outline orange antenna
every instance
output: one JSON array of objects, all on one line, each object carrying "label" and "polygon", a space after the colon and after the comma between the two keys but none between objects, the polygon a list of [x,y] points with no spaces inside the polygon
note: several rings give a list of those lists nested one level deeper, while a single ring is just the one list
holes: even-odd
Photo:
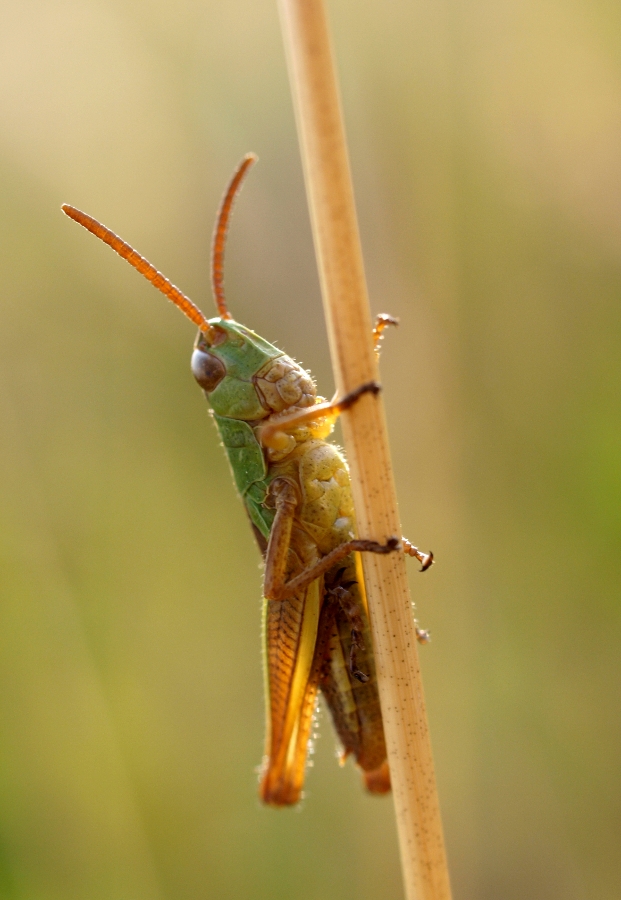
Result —
[{"label": "orange antenna", "polygon": [[218,214],[212,242],[211,268],[213,293],[219,314],[224,319],[232,319],[228,310],[224,294],[223,279],[224,250],[232,205],[248,170],[259,158],[253,153],[248,153],[239,164],[223,197]]},{"label": "orange antenna", "polygon": [[199,308],[149,262],[113,232],[87,214],[67,204],[63,204],[61,208],[65,214],[85,228],[108,245],[146,278],[185,314],[205,335],[209,343],[213,342],[215,331]]}]

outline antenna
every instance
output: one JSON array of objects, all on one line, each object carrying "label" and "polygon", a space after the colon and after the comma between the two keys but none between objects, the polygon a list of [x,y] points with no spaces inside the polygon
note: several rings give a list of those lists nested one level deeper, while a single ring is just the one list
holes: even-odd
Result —
[{"label": "antenna", "polygon": [[109,246],[146,278],[185,314],[190,320],[194,322],[205,335],[208,342],[212,343],[215,337],[215,331],[199,308],[171,282],[150,263],[128,244],[108,228],[87,214],[68,204],[63,204],[61,208],[65,214],[85,228]]},{"label": "antenna", "polygon": [[218,213],[212,241],[211,270],[213,292],[218,311],[222,319],[232,319],[228,310],[224,294],[223,279],[224,252],[229,220],[233,204],[248,170],[259,158],[253,153],[248,153],[242,160],[235,171],[223,198]]}]

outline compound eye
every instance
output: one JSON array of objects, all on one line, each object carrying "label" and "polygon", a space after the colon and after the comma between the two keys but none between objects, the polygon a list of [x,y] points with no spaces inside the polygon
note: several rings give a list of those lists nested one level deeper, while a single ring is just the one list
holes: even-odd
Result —
[{"label": "compound eye", "polygon": [[226,369],[224,365],[217,357],[212,354],[196,348],[192,354],[191,365],[192,372],[196,380],[203,390],[208,393],[212,392],[226,375]]}]

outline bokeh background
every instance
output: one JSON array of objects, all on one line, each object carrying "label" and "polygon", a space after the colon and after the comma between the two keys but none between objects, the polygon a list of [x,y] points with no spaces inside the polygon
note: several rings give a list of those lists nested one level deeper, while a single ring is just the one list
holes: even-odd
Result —
[{"label": "bokeh background", "polygon": [[[5,900],[262,900],[391,900],[402,896],[391,800],[364,797],[352,766],[339,770],[329,723],[324,713],[304,804],[295,811],[265,810],[255,796],[263,736],[259,558],[201,394],[188,371],[194,328],[111,252],[60,214],[61,201],[82,207],[122,234],[210,313],[209,241],[220,194],[237,160],[251,148],[261,156],[236,208],[225,272],[233,314],[311,368],[326,395],[333,389],[276,4],[254,0],[22,0],[0,8],[0,592],[0,899]],[[621,894],[621,553],[621,303],[621,17],[618,5],[602,0],[330,2],[372,307],[401,316],[401,328],[386,336],[382,372],[405,535],[436,554],[438,564],[423,578],[410,569],[420,619],[434,638],[421,652],[455,900],[617,900]]]}]

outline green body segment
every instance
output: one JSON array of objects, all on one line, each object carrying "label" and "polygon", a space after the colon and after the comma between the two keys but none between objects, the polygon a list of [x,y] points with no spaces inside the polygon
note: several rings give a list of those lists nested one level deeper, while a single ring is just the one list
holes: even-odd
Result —
[{"label": "green body segment", "polygon": [[268,369],[274,360],[284,357],[283,352],[244,326],[230,319],[214,318],[208,323],[219,331],[222,339],[215,345],[209,344],[200,332],[197,338],[195,354],[217,360],[222,367],[223,376],[212,390],[204,390],[228,458],[235,483],[253,524],[267,541],[275,513],[264,506],[269,484],[267,464],[264,453],[255,435],[252,425],[269,415],[256,388],[255,381],[258,374]]},{"label": "green body segment", "polygon": [[[205,350],[222,362],[226,370],[225,376],[207,397],[230,464],[235,483],[251,520],[267,541],[275,513],[264,505],[269,484],[267,464],[264,453],[249,422],[255,422],[264,418],[269,414],[262,403],[253,380],[275,360],[284,356],[283,352],[244,326],[232,320],[213,318],[209,323],[226,334],[226,340],[214,347],[205,346]],[[197,347],[201,347],[200,332]]]},{"label": "green body segment", "polygon": [[264,507],[269,483],[267,479],[268,471],[263,451],[258,442],[251,426],[246,422],[218,415],[214,413],[213,417],[217,427],[229,461],[236,486],[245,505],[252,523],[256,526],[264,537],[268,540],[275,512]]},{"label": "green body segment", "polygon": [[209,324],[220,329],[226,333],[228,339],[210,350],[222,360],[225,365],[229,376],[234,379],[241,381],[250,381],[265,365],[270,360],[285,355],[282,351],[246,327],[230,319],[214,318],[209,320]]},{"label": "green body segment", "polygon": [[226,368],[226,376],[209,395],[209,401],[214,413],[228,418],[249,421],[264,418],[267,412],[262,405],[254,384],[253,379],[270,361],[284,355],[283,352],[248,329],[232,320],[211,319],[209,324],[217,327],[226,333],[228,339],[216,347],[209,348],[211,353],[219,358]]}]

